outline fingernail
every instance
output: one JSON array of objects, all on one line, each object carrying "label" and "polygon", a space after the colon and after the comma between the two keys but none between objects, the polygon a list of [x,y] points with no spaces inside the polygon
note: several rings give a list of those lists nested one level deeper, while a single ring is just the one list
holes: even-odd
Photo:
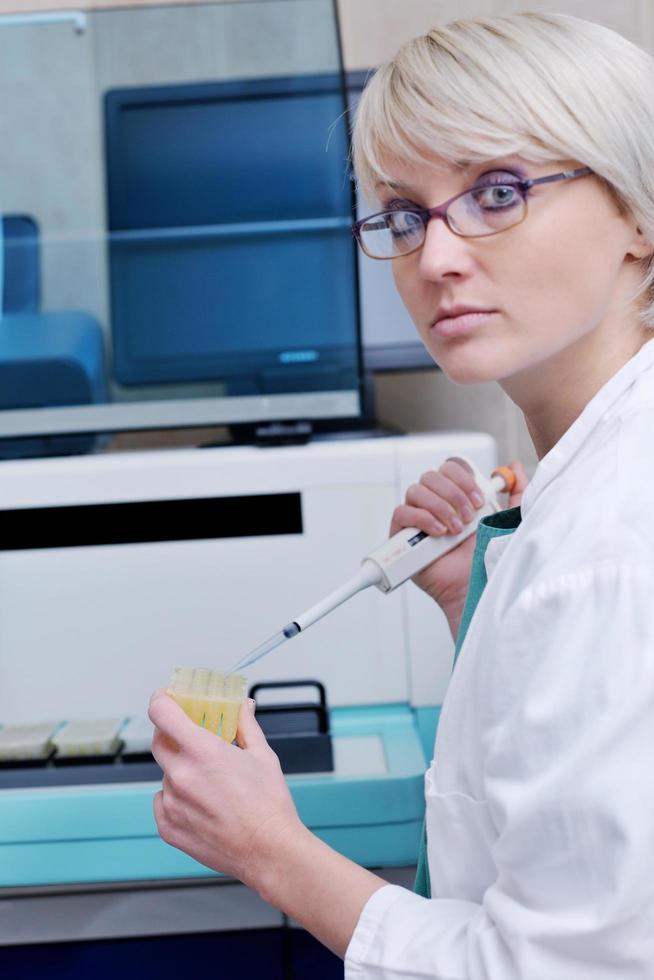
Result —
[{"label": "fingernail", "polygon": [[484,502],[484,498],[481,493],[477,491],[473,491],[471,494],[471,498],[474,503],[477,507],[481,507]]},{"label": "fingernail", "polygon": [[438,534],[446,532],[447,530],[446,526],[439,521],[435,520],[433,524],[433,528],[434,532]]},{"label": "fingernail", "polygon": [[473,514],[469,507],[463,505],[462,512],[462,516],[465,523],[469,523],[473,518]]},{"label": "fingernail", "polygon": [[459,533],[464,530],[464,526],[460,519],[455,518],[451,520],[451,528],[455,533]]}]

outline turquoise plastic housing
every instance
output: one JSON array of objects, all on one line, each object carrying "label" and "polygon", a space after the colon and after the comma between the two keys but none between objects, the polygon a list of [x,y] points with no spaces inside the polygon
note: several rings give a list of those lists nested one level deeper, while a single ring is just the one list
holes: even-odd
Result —
[{"label": "turquoise plastic housing", "polygon": [[[161,784],[155,783],[11,790],[0,791],[0,888],[67,884],[205,877],[217,874],[166,843],[158,836],[151,803]],[[400,866],[415,863],[424,813],[424,773],[429,755],[422,746],[432,744],[438,709],[420,709],[419,714],[406,705],[336,709],[330,715],[333,736],[380,736],[387,771],[371,776],[338,776],[331,773],[288,777],[288,782],[302,821],[329,845],[363,866]]]}]

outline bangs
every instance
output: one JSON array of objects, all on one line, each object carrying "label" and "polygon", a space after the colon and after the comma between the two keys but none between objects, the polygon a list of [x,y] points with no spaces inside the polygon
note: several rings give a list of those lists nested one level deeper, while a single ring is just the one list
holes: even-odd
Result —
[{"label": "bangs", "polygon": [[438,157],[456,166],[477,163],[516,153],[535,162],[576,158],[574,113],[564,101],[555,80],[562,74],[578,71],[564,66],[570,54],[556,45],[544,45],[551,37],[540,38],[541,45],[553,48],[544,59],[544,52],[511,35],[513,17],[484,20],[457,21],[405,44],[391,63],[381,67],[365,87],[356,115],[353,137],[353,164],[363,195],[373,200],[375,184],[392,181],[389,162],[424,163]]}]

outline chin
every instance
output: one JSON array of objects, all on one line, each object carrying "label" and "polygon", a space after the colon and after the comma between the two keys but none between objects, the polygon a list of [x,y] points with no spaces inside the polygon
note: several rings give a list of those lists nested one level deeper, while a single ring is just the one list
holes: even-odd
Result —
[{"label": "chin", "polygon": [[472,349],[472,345],[460,345],[457,350],[452,346],[445,350],[441,348],[438,352],[428,348],[433,359],[446,376],[455,384],[468,385],[497,381],[503,376],[503,371],[494,359],[481,351]]}]

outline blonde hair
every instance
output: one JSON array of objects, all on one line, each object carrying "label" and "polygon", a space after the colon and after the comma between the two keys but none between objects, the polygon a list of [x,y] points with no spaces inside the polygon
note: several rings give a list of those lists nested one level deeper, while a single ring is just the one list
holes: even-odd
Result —
[{"label": "blonde hair", "polygon": [[[436,28],[402,46],[393,60],[376,71],[361,96],[353,132],[353,165],[363,194],[373,200],[375,183],[389,181],[388,161],[423,162],[437,155],[459,166],[516,153],[534,162],[573,160],[590,167],[603,179],[620,208],[630,211],[644,234],[654,242],[654,58],[616,32],[601,25],[563,14],[527,12],[504,16],[458,20]],[[654,327],[654,259],[642,259],[643,277],[636,295],[647,294],[641,318],[648,327]]]}]

